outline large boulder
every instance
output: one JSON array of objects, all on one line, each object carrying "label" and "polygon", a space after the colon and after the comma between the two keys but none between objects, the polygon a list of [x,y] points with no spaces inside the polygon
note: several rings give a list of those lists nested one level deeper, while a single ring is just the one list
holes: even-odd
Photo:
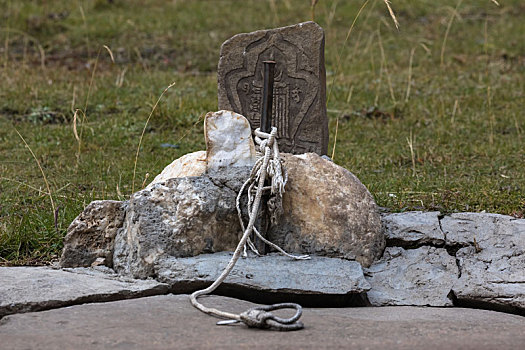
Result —
[{"label": "large boulder", "polygon": [[271,227],[268,234],[269,239],[288,251],[313,254],[356,260],[366,267],[381,256],[385,246],[385,239],[383,234],[380,216],[375,202],[366,187],[348,170],[314,153],[298,155],[283,154],[284,164],[288,172],[289,179],[283,199],[284,214],[279,224]]},{"label": "large boulder", "polygon": [[[248,121],[241,115],[226,110],[207,114],[205,121],[205,134],[207,150],[186,155],[170,164],[148,187],[136,193],[125,203],[91,204],[75,221],[75,238],[99,242],[103,236],[109,238],[97,245],[87,243],[74,246],[67,240],[62,259],[62,266],[88,266],[98,259],[113,267],[120,273],[139,278],[158,276],[157,265],[168,260],[195,256],[200,254],[234,250],[242,233],[236,206],[236,196],[255,162],[255,150]],[[366,267],[381,256],[385,243],[380,217],[374,200],[364,185],[349,171],[314,153],[295,155],[282,153],[282,161],[288,172],[288,181],[283,198],[283,211],[279,221],[264,230],[268,238],[290,252],[356,260]],[[86,221],[94,223],[79,225]],[[103,251],[98,248],[102,243]]]},{"label": "large boulder", "polygon": [[194,256],[200,254],[235,250],[241,231],[235,203],[236,196],[244,180],[249,174],[251,168],[233,167],[226,172],[207,174],[201,176],[170,179],[133,194],[129,202],[123,226],[116,238],[114,258],[114,268],[119,272],[139,278],[144,278],[154,275],[154,267],[163,256],[183,257]]}]

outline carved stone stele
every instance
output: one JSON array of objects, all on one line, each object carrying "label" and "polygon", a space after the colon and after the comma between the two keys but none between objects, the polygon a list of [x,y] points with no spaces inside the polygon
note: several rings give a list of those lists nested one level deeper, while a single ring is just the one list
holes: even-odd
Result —
[{"label": "carved stone stele", "polygon": [[328,123],[326,111],[326,76],[324,62],[324,30],[314,22],[306,22],[286,27],[236,35],[222,44],[218,69],[218,101],[219,109],[230,110],[243,115],[248,119],[253,130],[259,126],[261,109],[263,78],[263,61],[272,60],[276,62],[274,81],[274,91],[272,115],[272,125],[278,127],[278,142],[281,151],[296,154],[311,152],[321,155],[326,154],[328,143]]}]

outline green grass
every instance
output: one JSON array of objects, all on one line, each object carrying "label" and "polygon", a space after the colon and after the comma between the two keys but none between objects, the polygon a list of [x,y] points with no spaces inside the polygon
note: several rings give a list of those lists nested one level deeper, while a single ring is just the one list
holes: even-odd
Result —
[{"label": "green grass", "polygon": [[[310,0],[252,1],[221,0],[147,1],[0,1],[0,110],[0,264],[41,264],[57,258],[68,225],[90,201],[98,199],[128,199],[133,187],[139,189],[174,159],[186,153],[204,149],[202,115],[217,108],[216,67],[221,43],[236,33],[296,23],[310,19]],[[337,127],[336,162],[354,172],[372,192],[379,205],[393,210],[487,211],[523,217],[525,208],[525,118],[524,113],[525,33],[525,7],[520,0],[500,1],[500,7],[488,0],[463,0],[457,8],[458,1],[394,1],[392,5],[401,26],[397,31],[383,1],[371,0],[367,2],[345,46],[345,37],[363,2],[344,0],[320,0],[315,10],[316,21],[325,28],[328,102],[331,156]],[[165,93],[147,127],[138,159],[136,182],[132,184],[135,154],[146,119],[163,90],[173,81],[177,84]],[[46,176],[56,210],[52,206],[39,166],[15,130],[23,136]],[[73,114],[78,108],[76,127],[80,142],[75,138]],[[162,148],[163,143],[175,144],[179,148]],[[110,47],[113,61],[103,45]]]}]

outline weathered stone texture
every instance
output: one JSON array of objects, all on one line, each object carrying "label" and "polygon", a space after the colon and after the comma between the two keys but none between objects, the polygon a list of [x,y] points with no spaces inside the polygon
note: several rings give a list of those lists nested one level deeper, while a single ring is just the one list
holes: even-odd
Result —
[{"label": "weathered stone texture", "polygon": [[281,151],[292,153],[314,152],[321,155],[327,153],[328,137],[328,122],[326,112],[326,82],[324,60],[324,30],[314,22],[307,22],[286,27],[236,35],[222,44],[218,69],[218,99],[219,109],[234,111],[245,116],[249,121],[253,129],[259,127],[261,110],[263,75],[263,60],[276,60],[272,119],[272,125],[278,128],[278,141]]},{"label": "weathered stone texture", "polygon": [[495,308],[499,310],[517,313],[525,315],[525,254],[517,250],[487,249],[477,253],[474,246],[460,249],[457,253],[461,275],[458,281],[454,284],[453,289],[455,295],[461,304]]},{"label": "weathered stone texture", "polygon": [[385,228],[385,236],[390,245],[401,246],[441,245],[445,244],[445,237],[440,227],[439,218],[440,212],[421,212],[415,211],[413,212],[395,213],[383,214],[381,218]]},{"label": "weathered stone texture", "polygon": [[9,314],[44,310],[89,302],[98,302],[131,298],[166,293],[169,285],[150,280],[135,280],[90,269],[72,269],[68,271],[51,269],[47,267],[1,267],[0,272],[0,318]]},{"label": "weathered stone texture", "polygon": [[113,256],[114,239],[117,233],[118,229],[122,227],[125,212],[126,202],[106,200],[106,201],[92,201],[79,216],[72,222],[68,229],[67,234],[64,240],[64,248],[62,254],[60,263],[62,267],[68,267],[89,266],[97,261],[111,267]]},{"label": "weathered stone texture", "polygon": [[[445,248],[456,261],[459,274],[451,288],[451,297],[457,305],[488,308],[525,315],[525,220],[503,215],[487,213],[457,213],[441,216],[437,213],[409,212],[394,214],[384,214],[382,219],[385,223],[387,240],[389,245],[405,247],[413,247],[431,245]],[[424,265],[424,256],[413,256],[416,265]],[[371,282],[372,288],[371,295],[385,293]],[[405,283],[409,282],[404,275],[397,277]],[[405,302],[410,303],[410,297]],[[400,249],[393,247],[388,249]]]},{"label": "weathered stone texture", "polygon": [[[225,285],[236,288],[245,288],[271,292],[298,294],[336,294],[343,295],[351,293],[359,294],[367,291],[371,288],[363,275],[361,265],[355,261],[351,261],[314,256],[311,260],[296,260],[276,254],[264,255],[266,256],[242,258],[238,260],[236,265],[224,282]],[[215,253],[186,258],[168,258],[160,261],[156,268],[156,273],[158,280],[173,285],[173,289],[177,289],[177,285],[208,285],[215,281],[223,271],[232,257],[232,253]]]},{"label": "weathered stone texture", "polygon": [[441,221],[442,229],[446,236],[446,241],[448,245],[474,245],[474,240],[482,249],[497,248],[508,248],[515,247],[525,249],[525,219],[517,219],[510,216],[488,213],[454,213],[444,217]]},{"label": "weathered stone texture", "polygon": [[375,201],[364,185],[349,171],[313,153],[299,155],[283,154],[284,165],[288,171],[289,179],[283,199],[284,214],[279,223],[271,228],[268,234],[269,239],[287,251],[301,253],[306,253],[357,260],[366,267],[381,256],[385,245],[380,216]]},{"label": "weathered stone texture", "polygon": [[[96,349],[156,350],[177,349],[244,349],[256,350],[269,349],[338,349],[439,350],[520,350],[525,342],[525,318],[491,311],[460,308],[397,307],[365,308],[305,308],[301,319],[306,327],[304,331],[285,333],[251,330],[242,325],[216,327],[217,319],[196,310],[188,301],[188,295],[164,295],[132,300],[84,305],[39,313],[9,316],[0,326],[1,350],[58,349],[91,350]],[[239,313],[258,305],[242,300],[216,296],[202,298],[204,305],[235,313]]]},{"label": "weathered stone texture", "polygon": [[123,228],[118,234],[115,246],[114,266],[117,271],[142,278],[152,275],[154,265],[162,255],[184,257],[235,249],[241,229],[238,220],[235,204],[236,195],[251,168],[242,167],[228,168],[228,173],[206,174],[199,177],[188,177],[172,179],[136,193],[130,199]]},{"label": "weathered stone texture", "polygon": [[372,288],[367,295],[372,305],[378,306],[391,305],[444,306],[452,306],[452,300],[448,296],[458,276],[458,269],[454,258],[447,253],[445,249],[430,247],[424,247],[406,250],[399,247],[388,247],[380,261],[373,264],[370,268],[365,270],[365,275]]},{"label": "weathered stone texture", "polygon": [[525,220],[497,214],[479,213],[458,213],[445,217],[442,221],[442,226],[447,238],[447,243],[466,247],[460,249],[456,255],[459,263],[461,276],[453,288],[454,292],[460,303],[475,304],[498,308],[504,311],[516,312],[525,315]]}]

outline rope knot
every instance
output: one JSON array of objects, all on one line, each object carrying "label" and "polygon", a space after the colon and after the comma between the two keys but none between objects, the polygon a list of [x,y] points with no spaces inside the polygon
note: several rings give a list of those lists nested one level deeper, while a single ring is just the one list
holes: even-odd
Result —
[{"label": "rope knot", "polygon": [[264,311],[256,309],[250,309],[240,314],[241,321],[251,328],[257,328],[266,329],[272,327],[265,322],[274,315],[269,312]]},{"label": "rope knot", "polygon": [[277,136],[277,129],[276,127],[272,127],[271,133],[267,133],[260,131],[260,128],[256,128],[254,131],[255,139],[255,141],[259,147],[260,152],[264,154],[267,147],[271,149],[274,146],[275,140]]},{"label": "rope knot", "polygon": [[[252,328],[269,329],[284,331],[298,330],[304,328],[303,322],[298,321],[302,314],[302,309],[300,305],[293,303],[283,303],[281,304],[277,304],[266,306],[252,308],[240,314],[240,320],[248,326]],[[296,310],[295,315],[289,318],[281,318],[273,315],[270,311],[285,308],[291,308]]]}]

